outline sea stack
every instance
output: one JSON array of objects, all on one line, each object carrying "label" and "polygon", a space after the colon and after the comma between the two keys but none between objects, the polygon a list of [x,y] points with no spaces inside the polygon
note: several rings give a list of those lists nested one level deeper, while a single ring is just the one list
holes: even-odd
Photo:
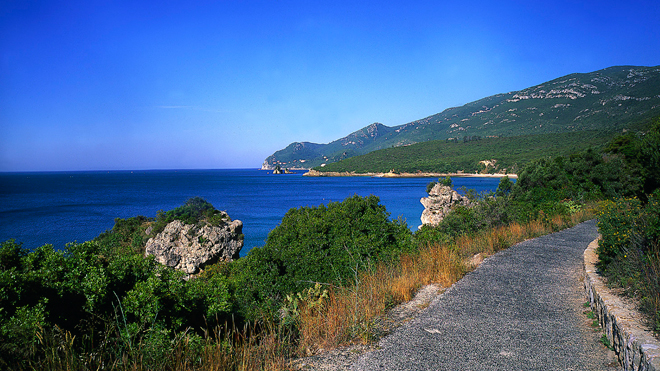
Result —
[{"label": "sea stack", "polygon": [[421,216],[422,225],[437,226],[452,208],[458,205],[468,206],[470,202],[467,197],[462,196],[450,187],[440,184],[436,184],[431,190],[428,197],[421,198],[420,201],[425,208]]}]

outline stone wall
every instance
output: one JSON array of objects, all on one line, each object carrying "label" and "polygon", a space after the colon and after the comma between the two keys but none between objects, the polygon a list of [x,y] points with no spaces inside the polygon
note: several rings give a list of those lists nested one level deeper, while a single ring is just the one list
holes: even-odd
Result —
[{"label": "stone wall", "polygon": [[598,240],[594,240],[584,252],[584,262],[585,276],[584,281],[586,293],[590,301],[592,311],[597,315],[598,319],[624,370],[660,371],[660,342],[647,329],[643,324],[644,320],[635,307],[633,303],[628,302],[609,289],[597,272],[595,265],[598,261],[596,250]]}]

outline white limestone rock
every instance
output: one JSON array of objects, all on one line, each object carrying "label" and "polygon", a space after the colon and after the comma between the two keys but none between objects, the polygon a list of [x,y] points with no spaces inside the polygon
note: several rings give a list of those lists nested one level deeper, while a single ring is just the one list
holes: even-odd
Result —
[{"label": "white limestone rock", "polygon": [[169,223],[162,232],[147,241],[145,252],[145,256],[153,255],[158,263],[183,271],[189,275],[195,274],[205,267],[218,261],[231,261],[239,258],[239,253],[243,246],[242,222],[238,220],[224,222],[215,226],[203,221],[196,225],[186,224],[178,220]]},{"label": "white limestone rock", "polygon": [[470,201],[465,197],[461,195],[450,187],[440,184],[436,184],[429,193],[428,197],[421,198],[420,201],[425,208],[425,209],[422,213],[421,219],[422,225],[426,225],[437,226],[452,208],[458,205],[469,205]]}]

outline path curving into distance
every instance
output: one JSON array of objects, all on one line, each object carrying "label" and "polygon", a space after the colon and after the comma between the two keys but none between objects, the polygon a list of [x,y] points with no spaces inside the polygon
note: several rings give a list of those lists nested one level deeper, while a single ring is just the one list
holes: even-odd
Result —
[{"label": "path curving into distance", "polygon": [[583,253],[589,243],[598,237],[596,223],[592,220],[569,229],[520,243],[500,252],[485,260],[479,268],[467,275],[444,293],[435,298],[427,310],[380,341],[379,349],[362,355],[350,369],[367,371],[382,370],[620,370],[613,353],[599,342],[602,332],[591,327],[592,320],[587,318],[583,304],[587,301],[583,284]]}]

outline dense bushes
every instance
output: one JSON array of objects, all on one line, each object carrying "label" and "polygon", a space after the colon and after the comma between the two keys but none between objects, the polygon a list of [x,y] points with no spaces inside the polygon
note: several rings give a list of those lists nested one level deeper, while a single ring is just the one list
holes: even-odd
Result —
[{"label": "dense bushes", "polygon": [[[414,236],[417,241],[422,244],[445,242],[462,235],[471,235],[489,229],[508,225],[512,223],[518,223],[523,224],[538,220],[550,225],[550,218],[555,216],[566,217],[577,211],[575,207],[579,208],[580,204],[569,200],[553,198],[538,202],[530,202],[525,195],[537,193],[536,189],[522,189],[523,185],[519,182],[514,183],[507,177],[503,177],[495,192],[487,194],[477,195],[472,192],[467,192],[467,196],[471,199],[472,204],[468,206],[455,206],[450,213],[446,215],[439,225],[432,227],[425,224]],[[542,167],[536,171],[545,172],[546,168]],[[560,188],[564,184],[560,182],[555,184]],[[553,193],[554,189],[550,188],[546,193]]]},{"label": "dense bushes", "polygon": [[602,236],[597,250],[599,257],[598,267],[601,273],[606,276],[610,284],[622,287],[628,294],[640,300],[641,308],[649,317],[654,330],[660,332],[660,168],[660,120],[656,120],[648,132],[641,134],[627,134],[616,138],[606,146],[606,153],[621,159],[623,168],[629,170],[617,173],[622,177],[615,180],[608,178],[609,182],[603,184],[606,194],[619,196],[602,202],[598,225]]},{"label": "dense bushes", "polygon": [[640,175],[640,168],[635,164],[631,164],[620,156],[614,155],[592,149],[566,157],[557,157],[553,159],[541,159],[533,162],[520,173],[517,182],[519,186],[512,190],[514,198],[526,202],[552,202],[564,199],[572,199],[578,201],[589,201],[608,198],[637,195],[642,191],[643,181]]},{"label": "dense bushes", "polygon": [[625,289],[627,294],[639,298],[643,309],[650,317],[654,330],[660,332],[660,191],[655,191],[644,206],[638,198],[604,201],[599,216],[598,226],[602,237],[597,250],[600,260],[598,266],[602,274],[609,278],[609,282]]},{"label": "dense bushes", "polygon": [[200,197],[194,197],[189,199],[181,206],[167,212],[159,211],[153,226],[153,233],[156,234],[162,231],[167,224],[175,220],[179,220],[186,224],[196,224],[202,220],[207,220],[211,225],[216,225],[228,218],[227,214],[215,209],[212,204]]},{"label": "dense bushes", "polygon": [[518,177],[517,186],[513,191],[514,198],[527,202],[542,202],[569,199],[577,201],[585,201],[636,196],[643,199],[660,186],[660,120],[656,120],[645,133],[627,134],[615,138],[602,150],[591,149],[566,156],[540,159],[525,167]]},{"label": "dense bushes", "polygon": [[114,342],[117,346],[109,352],[114,353],[132,344],[150,345],[156,338],[154,334],[165,333],[157,346],[167,352],[172,333],[183,331],[187,328],[200,329],[205,323],[227,314],[230,307],[229,303],[228,284],[223,276],[204,277],[186,282],[183,274],[158,264],[137,254],[118,254],[94,241],[69,245],[63,251],[55,251],[50,244],[29,252],[11,240],[2,244],[0,251],[0,291],[2,306],[0,313],[0,365],[20,365],[23,360],[38,358],[38,340],[55,329],[70,333],[80,340],[76,346],[83,347],[82,339],[99,344]]},{"label": "dense bushes", "polygon": [[64,250],[56,251],[49,244],[30,252],[13,241],[2,243],[0,254],[0,365],[22,365],[27,368],[37,367],[45,355],[44,338],[56,333],[69,334],[75,348],[82,351],[86,344],[104,344],[105,348],[87,349],[100,357],[98,362],[116,361],[117,354],[124,354],[122,362],[136,361],[151,368],[161,368],[164,355],[171,353],[178,339],[185,339],[186,344],[203,344],[202,335],[232,319],[238,324],[246,320],[260,322],[279,321],[278,311],[285,303],[286,295],[301,292],[319,282],[335,286],[350,285],[357,275],[382,263],[392,263],[402,252],[410,251],[412,234],[403,222],[389,220],[389,215],[376,196],[363,197],[353,196],[342,202],[290,210],[270,234],[264,247],[253,249],[247,257],[231,263],[218,263],[193,279],[185,280],[183,273],[160,265],[143,255],[147,227],[177,219],[195,223],[223,215],[201,199],[191,199],[184,206],[158,216],[155,220],[143,217],[116,220],[114,228],[94,240],[80,244],[69,244]]},{"label": "dense bushes", "polygon": [[[117,219],[113,230],[101,234],[97,239],[80,244],[70,244],[58,251],[48,244],[30,252],[12,240],[4,242],[0,248],[0,365],[31,368],[37,366],[44,355],[42,347],[50,334],[59,333],[69,334],[76,349],[82,349],[89,344],[98,344],[94,351],[100,363],[106,360],[115,361],[118,353],[141,358],[144,365],[150,365],[148,359],[157,360],[152,351],[171,352],[175,334],[184,334],[189,342],[201,339],[202,329],[228,319],[231,307],[228,282],[226,276],[207,274],[193,280],[186,281],[182,273],[157,264],[154,260],[143,256],[143,248],[146,241],[144,230],[153,221],[143,217],[125,219]],[[188,210],[202,210],[198,215],[212,216],[218,213],[190,202]],[[138,348],[149,352],[132,353]],[[98,349],[102,343],[108,348]]]},{"label": "dense bushes", "polygon": [[300,292],[318,282],[328,285],[343,286],[352,284],[357,274],[373,267],[380,262],[393,262],[402,252],[411,250],[411,233],[404,222],[389,220],[389,215],[376,196],[362,197],[353,195],[342,202],[334,202],[316,207],[303,207],[289,210],[276,228],[271,231],[264,247],[251,250],[247,257],[234,265],[236,290],[240,303],[248,318],[255,318],[257,308],[270,314],[280,307],[284,298],[287,294]]}]

